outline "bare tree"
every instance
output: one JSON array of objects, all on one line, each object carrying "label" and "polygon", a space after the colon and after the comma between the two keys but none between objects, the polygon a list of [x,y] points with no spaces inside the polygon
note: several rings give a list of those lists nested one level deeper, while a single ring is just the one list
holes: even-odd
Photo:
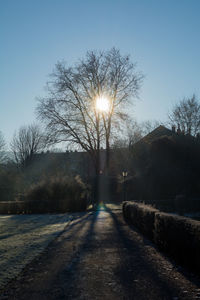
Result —
[{"label": "bare tree", "polygon": [[180,127],[180,129],[186,133],[192,134],[192,135],[196,136],[200,129],[200,104],[195,94],[190,98],[185,98],[175,105],[169,115],[169,120],[171,125],[176,125],[174,126]]},{"label": "bare tree", "polygon": [[122,149],[129,148],[133,145],[143,137],[143,131],[140,125],[136,120],[132,120],[131,118],[128,118],[126,123],[124,127],[125,127],[122,133],[114,138],[113,140],[112,147],[114,149]]},{"label": "bare tree", "polygon": [[[37,109],[38,116],[46,123],[49,139],[52,143],[64,141],[77,145],[82,149],[88,152],[93,160],[97,176],[99,173],[100,147],[106,147],[107,155],[107,166],[109,163],[110,141],[113,131],[120,128],[120,123],[125,120],[128,114],[130,104],[132,103],[133,97],[136,97],[142,80],[142,75],[136,72],[136,65],[131,63],[129,56],[122,56],[118,50],[114,48],[106,52],[87,52],[86,57],[73,66],[69,67],[63,62],[57,64],[51,80],[47,85],[48,93],[48,97],[40,99]],[[99,109],[96,104],[98,98],[108,99],[108,108],[106,111]]]},{"label": "bare tree", "polygon": [[6,143],[3,135],[1,131],[0,132],[0,163],[1,163],[5,162],[7,158],[6,151]]},{"label": "bare tree", "polygon": [[114,139],[112,146],[114,149],[119,148],[130,148],[141,139],[146,135],[152,131],[162,123],[156,120],[149,120],[141,122],[138,122],[129,118],[126,123],[125,129],[121,136],[118,136],[118,137]]},{"label": "bare tree", "polygon": [[33,125],[19,127],[21,128],[15,133],[11,142],[11,148],[15,158],[16,163],[23,167],[23,168],[28,166],[32,160],[34,155],[35,154],[43,150],[45,146],[45,142],[44,135],[43,135],[39,126],[35,124],[31,124]]},{"label": "bare tree", "polygon": [[158,127],[162,124],[163,124],[163,123],[157,120],[148,120],[141,122],[139,125],[140,129],[141,127],[142,136],[144,136],[148,134],[152,131]]}]

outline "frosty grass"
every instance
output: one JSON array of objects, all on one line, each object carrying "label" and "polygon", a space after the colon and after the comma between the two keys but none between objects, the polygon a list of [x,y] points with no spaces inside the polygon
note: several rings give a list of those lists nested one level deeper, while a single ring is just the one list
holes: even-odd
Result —
[{"label": "frosty grass", "polygon": [[68,214],[50,215],[0,215],[0,289],[9,281],[18,275],[24,266],[35,258],[39,254],[43,251],[46,246],[60,233],[62,232],[64,228],[67,224],[72,218],[72,216]]}]

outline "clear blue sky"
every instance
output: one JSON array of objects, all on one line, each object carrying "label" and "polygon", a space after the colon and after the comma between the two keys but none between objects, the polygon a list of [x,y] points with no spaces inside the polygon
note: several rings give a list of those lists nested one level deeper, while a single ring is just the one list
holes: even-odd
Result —
[{"label": "clear blue sky", "polygon": [[35,97],[45,95],[44,86],[57,61],[62,60],[72,63],[85,55],[86,51],[95,49],[106,50],[114,46],[120,49],[122,54],[130,54],[133,61],[138,62],[138,69],[145,74],[145,78],[140,95],[141,100],[137,101],[134,109],[136,118],[140,120],[153,119],[166,120],[166,115],[172,104],[185,96],[191,96],[194,92],[200,97],[200,1],[195,0],[51,0],[0,0],[0,129],[9,142],[15,130],[22,125],[30,123],[35,120],[34,112],[36,105]]}]

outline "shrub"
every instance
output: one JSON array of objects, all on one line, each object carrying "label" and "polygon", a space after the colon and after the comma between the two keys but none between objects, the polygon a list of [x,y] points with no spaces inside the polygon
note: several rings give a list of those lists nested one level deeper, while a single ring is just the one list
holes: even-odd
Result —
[{"label": "shrub", "polygon": [[17,173],[16,175],[16,170],[11,170],[4,168],[3,169],[1,165],[0,168],[0,201],[5,202],[10,201],[14,201],[15,196],[17,189],[17,185],[20,175],[19,177]]},{"label": "shrub", "polygon": [[200,222],[187,218],[169,214],[163,213],[156,213],[155,218],[155,227],[154,242],[158,245],[160,249],[164,250],[178,261],[193,268],[200,270],[200,260],[199,256],[200,248]]},{"label": "shrub", "polygon": [[129,218],[128,213],[130,210],[128,207],[129,202],[128,201],[124,201],[122,204],[122,207],[123,215],[127,222],[128,220],[129,222],[130,216]]},{"label": "shrub", "polygon": [[51,177],[47,178],[47,177],[38,183],[30,186],[26,191],[24,195],[19,193],[16,197],[17,201],[0,201],[0,214],[10,214],[33,213],[63,213],[69,211],[82,211],[86,210],[88,204],[87,200],[89,196],[90,192],[89,186],[83,183],[83,182],[79,176],[72,178],[64,176],[59,175]]},{"label": "shrub", "polygon": [[200,271],[200,260],[199,256],[200,250],[200,222],[187,218],[176,215],[161,212],[151,207],[133,202],[125,202],[123,205],[123,210],[124,218],[130,223],[134,225],[145,235],[154,241],[158,246],[162,250],[163,250],[179,262],[192,268],[192,269]]},{"label": "shrub", "polygon": [[27,202],[27,209],[33,212],[55,212],[78,211],[84,211],[87,207],[87,197],[88,189],[86,185],[82,182],[79,176],[77,176],[74,178],[55,176],[54,177],[46,178],[39,183],[32,186],[30,188],[26,193],[25,197]]},{"label": "shrub", "polygon": [[129,223],[131,223],[138,228],[141,232],[147,236],[152,240],[153,240],[154,227],[155,213],[159,211],[154,208],[146,205],[133,202],[126,202],[123,207],[125,214],[124,214],[126,221],[127,219]]}]

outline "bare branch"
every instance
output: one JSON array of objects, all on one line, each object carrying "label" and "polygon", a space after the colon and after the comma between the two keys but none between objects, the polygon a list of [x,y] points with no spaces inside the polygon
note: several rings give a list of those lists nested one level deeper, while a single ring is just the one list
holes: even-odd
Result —
[{"label": "bare branch", "polygon": [[38,125],[34,124],[27,126],[23,126],[15,133],[11,142],[11,148],[15,158],[16,163],[20,165],[22,167],[26,167],[29,165],[33,158],[34,154],[35,154],[41,151],[45,148],[45,138],[40,129]]},{"label": "bare branch", "polygon": [[171,125],[176,125],[174,126],[180,127],[181,131],[192,134],[192,135],[196,136],[197,134],[200,130],[200,104],[195,95],[194,95],[190,98],[185,98],[175,105],[169,115],[169,120]]},{"label": "bare branch", "polygon": [[[114,126],[124,120],[122,116],[127,115],[128,111],[127,107],[128,103],[132,103],[135,96],[136,97],[142,81],[142,75],[135,71],[137,65],[130,63],[130,56],[122,56],[118,50],[114,48],[106,52],[97,52],[93,51],[87,52],[86,57],[73,66],[68,67],[63,61],[57,64],[54,72],[51,76],[51,81],[47,83],[48,94],[47,98],[40,99],[37,109],[38,116],[42,121],[46,123],[46,130],[50,140],[55,142],[64,141],[72,142],[81,146],[80,147],[95,157],[101,146],[105,146],[109,147],[109,142]],[[103,115],[98,112],[95,105],[96,98],[101,95],[105,95],[109,98],[110,104],[110,111]]]}]

